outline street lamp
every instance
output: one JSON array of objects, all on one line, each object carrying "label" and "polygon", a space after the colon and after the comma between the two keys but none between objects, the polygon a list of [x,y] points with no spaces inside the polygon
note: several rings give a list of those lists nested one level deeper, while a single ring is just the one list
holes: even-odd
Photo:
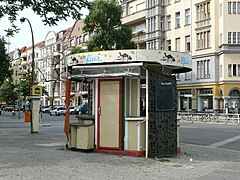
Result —
[{"label": "street lamp", "polygon": [[[27,18],[24,17],[20,18],[20,20],[22,23],[25,22],[26,19],[29,24],[31,30],[32,40],[32,70],[31,74],[32,84],[32,88],[34,87],[34,64],[35,66],[34,57],[34,38],[33,33],[32,26],[30,22]],[[32,89],[32,93],[33,93],[33,89]]]},{"label": "street lamp", "polygon": [[[23,17],[21,18],[20,19],[20,20],[22,23],[26,21],[25,20],[27,21],[29,25],[31,30],[32,40],[32,69],[31,74],[32,86],[32,90],[30,95],[34,94],[33,93],[34,85],[34,64],[35,66],[34,57],[34,38],[33,33],[32,26],[30,22],[27,18]],[[31,133],[33,133],[33,111],[31,114]],[[33,107],[33,105],[31,105],[31,110]]]}]

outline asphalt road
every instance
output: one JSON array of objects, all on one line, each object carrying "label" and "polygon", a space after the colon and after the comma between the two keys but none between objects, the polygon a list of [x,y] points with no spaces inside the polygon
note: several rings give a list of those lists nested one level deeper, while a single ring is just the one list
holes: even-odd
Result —
[{"label": "asphalt road", "polygon": [[[22,111],[20,114],[20,121],[18,118],[18,112],[15,119],[11,118],[11,112],[2,112],[2,113],[0,117],[0,127],[4,134],[5,133],[13,134],[30,132],[30,123],[28,122],[24,122],[24,115]],[[39,133],[55,133],[64,134],[64,124],[65,116],[50,116],[49,113],[42,113],[42,117],[40,120],[40,124],[42,124],[42,128],[40,125],[39,129]],[[71,115],[70,118],[70,122],[78,121],[77,120],[76,115]]]},{"label": "asphalt road", "polygon": [[220,148],[237,151],[240,151],[240,126],[236,125],[217,124],[201,123],[184,123],[182,122],[180,126],[180,143],[197,145],[206,146],[214,148]]},{"label": "asphalt road", "polygon": [[[185,144],[190,144],[210,147],[215,148],[219,148],[231,150],[238,151],[240,152],[240,126],[236,125],[215,124],[203,123],[195,123],[181,122],[180,131],[180,143]],[[30,123],[23,122],[23,113],[21,113],[21,120],[15,119],[16,120],[11,119],[11,112],[2,112],[0,128],[1,128],[1,133],[8,133],[10,134],[30,132]],[[40,122],[43,126],[39,128],[39,133],[51,133],[60,134],[64,135],[64,116],[51,116],[47,113],[43,113],[42,118]],[[70,115],[70,122],[77,121],[76,115]],[[17,129],[14,124],[19,127]]]}]

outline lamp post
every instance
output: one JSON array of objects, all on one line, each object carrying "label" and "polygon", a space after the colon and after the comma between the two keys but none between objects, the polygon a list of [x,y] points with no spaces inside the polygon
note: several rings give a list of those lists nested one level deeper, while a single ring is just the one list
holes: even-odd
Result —
[{"label": "lamp post", "polygon": [[[31,66],[32,68],[31,72],[32,88],[32,93],[30,95],[34,94],[33,93],[34,83],[34,68],[35,64],[34,59],[34,38],[33,33],[32,26],[30,22],[27,18],[23,17],[21,18],[20,19],[20,20],[22,23],[26,21],[25,20],[27,21],[29,25],[31,30],[32,40],[32,66]],[[33,133],[33,113],[31,113],[31,133]],[[31,105],[31,110],[33,107],[33,105]]]}]

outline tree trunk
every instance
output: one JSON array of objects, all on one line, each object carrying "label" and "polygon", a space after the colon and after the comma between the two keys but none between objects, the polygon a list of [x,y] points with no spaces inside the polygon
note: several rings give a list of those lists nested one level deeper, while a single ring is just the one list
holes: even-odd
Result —
[{"label": "tree trunk", "polygon": [[52,108],[54,104],[55,95],[54,97],[55,93],[56,82],[54,82],[52,88],[52,95],[51,104]]}]

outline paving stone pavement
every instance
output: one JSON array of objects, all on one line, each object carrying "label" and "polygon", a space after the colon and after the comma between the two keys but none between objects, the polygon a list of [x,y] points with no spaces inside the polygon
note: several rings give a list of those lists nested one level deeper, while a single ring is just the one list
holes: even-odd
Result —
[{"label": "paving stone pavement", "polygon": [[36,179],[51,180],[67,179],[80,180],[96,179],[100,180],[104,179],[118,179],[141,180],[150,179],[155,180],[159,179],[168,180],[190,179],[205,180],[219,180],[223,179],[232,180],[240,180],[240,152],[221,149],[198,146],[181,144],[181,153],[179,157],[163,158],[154,158],[148,159],[141,157],[131,157],[115,155],[101,154],[93,152],[86,152],[69,150],[65,148],[65,137],[64,133],[47,133],[29,134],[29,126],[21,124],[22,131],[18,131],[15,133],[4,133],[4,128],[0,126],[0,180]]}]

